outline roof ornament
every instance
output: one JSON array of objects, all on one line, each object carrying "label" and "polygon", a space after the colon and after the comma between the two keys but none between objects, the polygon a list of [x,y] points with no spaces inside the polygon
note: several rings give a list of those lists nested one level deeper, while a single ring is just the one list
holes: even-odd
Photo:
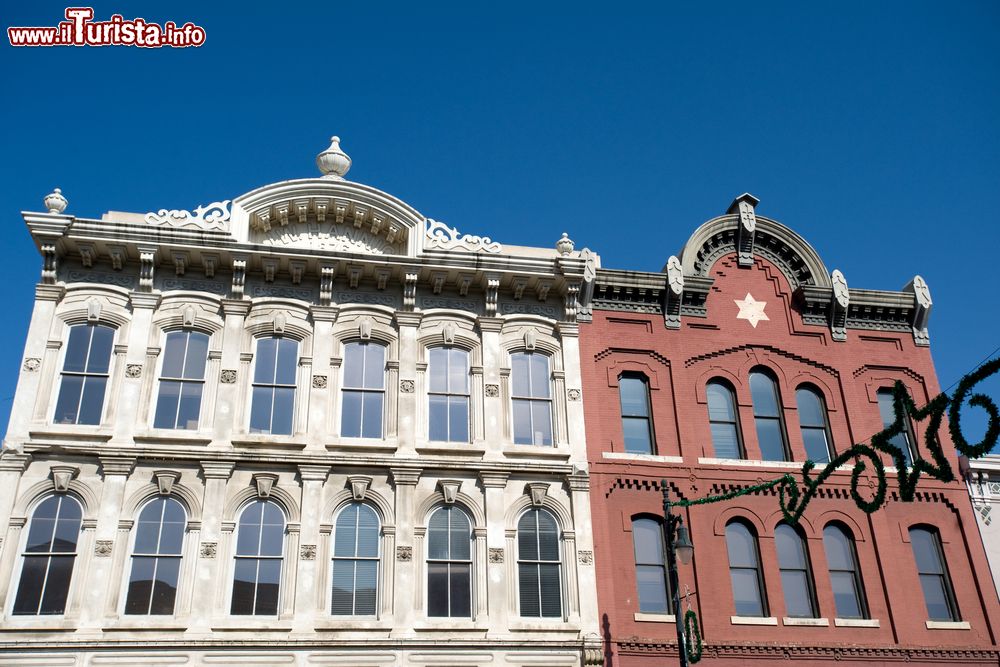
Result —
[{"label": "roof ornament", "polygon": [[53,192],[45,196],[43,200],[45,206],[50,214],[62,214],[67,207],[69,201],[61,194],[61,189],[57,187]]},{"label": "roof ornament", "polygon": [[743,193],[733,201],[727,211],[729,215],[738,214],[737,241],[738,263],[741,267],[753,266],[754,245],[756,225],[755,207],[759,204],[759,199],[748,193]]},{"label": "roof ornament", "polygon": [[560,255],[566,256],[573,252],[575,245],[574,241],[568,237],[568,233],[563,232],[561,238],[556,243],[556,248]]},{"label": "roof ornament", "polygon": [[316,158],[316,163],[324,178],[334,180],[344,180],[344,177],[351,167],[352,163],[351,158],[340,148],[340,138],[334,135],[331,139],[331,145],[324,151],[318,154]]},{"label": "roof ornament", "polygon": [[490,237],[483,237],[472,235],[462,235],[456,228],[450,227],[441,222],[428,218],[425,233],[425,249],[456,250],[465,250],[473,252],[499,253],[503,250],[500,243],[492,241]]}]

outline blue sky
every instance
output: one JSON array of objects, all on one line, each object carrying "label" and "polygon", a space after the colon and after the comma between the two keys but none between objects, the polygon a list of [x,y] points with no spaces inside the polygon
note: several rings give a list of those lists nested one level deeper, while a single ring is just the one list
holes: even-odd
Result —
[{"label": "blue sky", "polygon": [[[506,243],[552,245],[562,231],[601,254],[605,266],[658,271],[701,222],[723,212],[734,196],[747,190],[762,199],[757,212],[790,225],[816,247],[829,269],[841,268],[852,287],[899,289],[918,273],[927,279],[935,302],[931,322],[932,349],[942,387],[946,387],[1000,345],[1000,282],[995,271],[1000,245],[1000,41],[1000,2],[950,2],[456,3],[327,2],[270,4],[121,2],[94,5],[98,20],[117,13],[158,23],[191,21],[206,28],[207,42],[198,49],[74,48],[16,49],[0,44],[1,213],[6,234],[6,321],[0,333],[0,422],[6,423],[40,264],[18,211],[41,210],[41,198],[57,185],[70,200],[69,213],[95,217],[110,209],[142,212],[228,199],[265,183],[316,174],[313,158],[336,133],[355,162],[349,177],[398,195],[426,215]],[[66,5],[37,2],[4,7],[3,25],[56,25]],[[993,378],[985,390],[1000,400],[1000,379]]]}]

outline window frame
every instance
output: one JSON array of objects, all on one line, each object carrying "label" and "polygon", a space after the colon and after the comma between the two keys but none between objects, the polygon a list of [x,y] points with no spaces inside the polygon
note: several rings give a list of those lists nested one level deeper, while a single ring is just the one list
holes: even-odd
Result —
[{"label": "window frame", "polygon": [[[430,346],[426,348],[427,357],[426,386],[427,424],[427,442],[434,442],[454,444],[467,444],[472,442],[472,424],[473,420],[472,411],[472,355],[470,350],[464,347],[452,344]],[[446,423],[445,428],[448,434],[447,438],[443,440],[431,438],[433,415],[433,411],[431,407],[431,396],[440,396],[446,398]],[[466,385],[464,393],[451,391],[450,381],[451,357],[450,353],[453,349],[460,351],[465,354],[465,375]],[[451,434],[451,399],[453,398],[465,398],[466,420],[466,439],[452,439]],[[448,350],[447,361],[447,367],[445,371],[447,390],[443,391],[433,390],[431,381],[433,364],[431,357],[433,350]]]},{"label": "window frame", "polygon": [[[387,431],[386,417],[389,397],[388,382],[389,345],[383,341],[372,339],[352,339],[344,342],[342,348],[342,359],[340,375],[339,425],[338,434],[340,438],[371,440],[385,439]],[[355,387],[347,385],[346,376],[349,350],[356,346],[366,348],[370,346],[379,346],[382,350],[382,359],[381,388]],[[364,429],[365,424],[363,407],[365,394],[381,394],[381,410],[379,416],[379,436],[364,436]],[[362,415],[359,424],[359,435],[347,435],[344,431],[345,427],[344,412],[346,398],[347,394],[356,394],[360,396],[362,401]],[[367,351],[365,351],[361,362],[362,368],[362,384],[364,384],[364,370],[367,364]]]},{"label": "window frame", "polygon": [[[734,569],[743,570],[754,569],[761,612],[760,618],[766,618],[770,616],[770,608],[761,558],[760,543],[759,536],[755,528],[745,520],[735,518],[726,523],[724,536],[726,540],[727,554],[727,563],[730,574],[731,588],[733,595],[734,612],[739,616],[743,616],[736,607],[735,585],[733,584],[732,573]],[[730,526],[739,525],[749,533],[754,551],[755,567],[751,568],[744,566],[734,566],[732,556],[728,542],[728,533]]]},{"label": "window frame", "polygon": [[[772,371],[765,366],[756,366],[749,371],[748,378],[748,387],[750,391],[755,430],[758,442],[758,448],[762,461],[781,461],[788,462],[794,460],[790,449],[788,435],[784,415],[784,408],[781,398],[780,384]],[[767,415],[758,415],[758,409],[757,402],[753,400],[753,375],[760,375],[769,381],[776,407],[777,415],[773,416]],[[772,422],[777,422],[783,454],[783,459],[773,459],[765,458],[763,447],[760,435],[760,420],[766,420]]]},{"label": "window frame", "polygon": [[[738,403],[735,390],[731,384],[726,380],[716,377],[706,382],[706,409],[708,413],[710,432],[710,437],[712,438],[713,452],[717,458],[722,458],[717,450],[714,437],[711,433],[712,425],[716,423],[730,425],[734,428],[736,436],[738,460],[747,460],[747,454],[741,426]],[[734,421],[712,420],[708,392],[709,385],[718,386],[727,392],[734,417]]]},{"label": "window frame", "polygon": [[[516,543],[517,555],[517,613],[519,618],[538,619],[543,622],[547,619],[564,620],[567,612],[567,604],[565,587],[566,567],[563,540],[564,532],[555,514],[544,507],[537,507],[533,506],[522,512],[518,518]],[[535,529],[536,549],[540,544],[540,533],[537,513],[545,513],[550,517],[556,528],[556,544],[558,552],[558,560],[526,559],[522,557],[521,544],[521,521],[532,512],[536,512]],[[557,565],[558,584],[560,607],[559,614],[546,616],[542,608],[541,578],[541,565]],[[538,576],[538,592],[539,612],[538,616],[525,616],[520,587],[521,569],[527,565],[534,565]]]},{"label": "window frame", "polygon": [[[163,330],[163,338],[162,351],[157,361],[156,385],[151,413],[152,428],[158,429],[197,432],[203,427],[204,423],[202,418],[205,411],[205,399],[212,334],[196,328],[173,329]],[[157,426],[156,421],[157,414],[162,398],[162,389],[164,380],[180,384],[182,393],[185,384],[196,384],[201,386],[199,401],[197,424],[194,428],[180,427],[176,425],[180,414],[180,399],[174,411],[174,427]],[[167,343],[171,334],[181,333],[186,335],[184,346],[184,355],[182,359],[182,374],[187,361],[191,335],[195,334],[205,336],[206,342],[205,358],[201,378],[165,377],[162,370],[166,360]]]},{"label": "window frame", "polygon": [[[961,615],[944,552],[944,546],[939,531],[934,527],[923,524],[911,526],[906,533],[910,542],[919,583],[925,575],[938,577],[943,588],[945,601],[950,617],[946,618],[931,618],[931,613],[928,604],[928,600],[921,583],[921,589],[929,621],[961,622]],[[934,552],[941,570],[941,573],[931,572],[921,572],[912,536],[914,531],[922,531],[929,535],[933,544]]]},{"label": "window frame", "polygon": [[[63,339],[60,348],[58,371],[58,388],[53,393],[49,419],[49,423],[70,426],[105,426],[105,419],[108,406],[108,396],[112,388],[112,382],[114,377],[116,356],[115,349],[120,327],[104,321],[77,321],[72,323],[67,322],[63,328]],[[108,362],[108,369],[106,373],[95,373],[72,371],[65,370],[70,338],[73,329],[79,327],[97,327],[111,330],[111,346]],[[92,377],[104,377],[105,381],[99,418],[97,424],[80,424],[79,419],[80,405],[83,399],[84,388],[81,387],[80,396],[77,402],[77,410],[75,420],[71,422],[57,421],[58,408],[63,386],[63,380],[66,375],[85,378]],[[93,341],[93,334],[91,334],[85,365],[89,365],[90,351]]]},{"label": "window frame", "polygon": [[[638,603],[638,613],[674,615],[670,577],[667,560],[665,533],[664,535],[665,525],[661,518],[649,515],[639,515],[633,517],[631,521],[633,552],[635,571],[636,596]],[[647,611],[642,608],[642,597],[638,579],[640,567],[657,567],[662,570],[666,605],[665,611]],[[646,562],[640,563],[636,538],[636,524],[640,522],[645,522],[655,525],[659,536],[661,559],[659,563]]]},{"label": "window frame", "polygon": [[[128,577],[123,576],[123,590],[120,612],[122,616],[141,618],[157,617],[162,618],[176,616],[183,573],[183,561],[188,539],[188,528],[190,521],[190,516],[187,507],[174,496],[156,496],[143,501],[135,515],[135,521],[129,537],[129,550],[127,556],[126,573]],[[153,597],[153,591],[151,587],[146,613],[130,613],[126,611],[131,585],[132,573],[136,556],[136,545],[141,515],[153,503],[160,500],[176,503],[180,507],[184,517],[184,524],[181,536],[180,548],[176,554],[160,554],[148,553],[138,554],[139,558],[168,559],[176,559],[179,564],[172,611],[168,614],[155,614],[151,612]],[[162,536],[163,524],[163,512],[159,524],[159,535]],[[158,569],[158,562],[154,574]]]},{"label": "window frame", "polygon": [[[76,584],[79,578],[76,574],[77,561],[81,555],[80,544],[85,514],[83,503],[71,493],[53,493],[49,492],[35,500],[23,528],[18,547],[16,572],[10,579],[10,587],[8,596],[8,619],[53,618],[62,618],[66,617],[74,601]],[[60,517],[61,503],[68,499],[76,504],[80,512],[79,525],[76,534],[76,540],[73,552],[28,552],[27,549],[33,520],[38,509],[50,499],[59,499],[56,517]],[[39,613],[44,599],[52,556],[69,556],[73,558],[62,613]],[[44,556],[48,559],[42,581],[42,588],[38,598],[38,605],[34,613],[20,613],[16,611],[17,600],[23,584],[24,568],[26,557],[37,557]],[[55,527],[54,523],[50,547],[55,534]]]},{"label": "window frame", "polygon": [[[475,574],[475,526],[471,515],[461,507],[451,503],[451,505],[436,505],[427,516],[424,562],[425,570],[426,597],[427,601],[425,611],[427,618],[473,619],[476,615]],[[454,512],[460,512],[468,524],[469,546],[469,559],[461,559],[452,557],[450,540],[451,532],[451,518],[449,515],[449,549],[448,558],[431,558],[431,534],[430,527],[433,516],[438,512],[443,510]],[[431,615],[430,610],[431,584],[430,579],[430,567],[431,563],[443,563],[448,565],[448,588],[447,592],[449,613],[445,615]],[[469,613],[465,615],[452,615],[451,610],[452,603],[451,568],[452,564],[468,566],[468,585]]]},{"label": "window frame", "polygon": [[[509,352],[511,373],[510,381],[511,435],[515,445],[546,447],[556,447],[558,443],[554,410],[553,371],[554,358],[552,354],[536,350],[520,349]],[[546,378],[547,396],[543,397],[534,396],[534,388],[531,383],[531,372],[530,368],[531,360],[535,355],[546,360],[547,374]],[[534,443],[534,404],[546,405],[551,443]],[[532,437],[530,442],[519,442],[514,407],[518,401],[528,403]],[[514,376],[515,370],[514,359],[518,356],[524,356],[528,358],[528,365],[527,378],[531,395],[527,396],[522,396],[515,393],[516,382]]]},{"label": "window frame", "polygon": [[[895,415],[893,387],[883,387],[876,388],[876,402],[879,410],[880,420],[885,430],[895,424]],[[912,466],[917,454],[917,443],[910,417],[904,412],[904,428],[902,432],[894,436],[889,442],[899,447],[898,443],[894,442],[897,438],[902,437],[906,446],[901,448],[908,467]],[[891,420],[887,423],[886,416],[883,412],[882,397],[888,398],[888,410],[891,415]]]},{"label": "window frame", "polygon": [[[870,613],[865,592],[860,563],[857,550],[856,541],[852,532],[840,522],[829,522],[823,529],[824,554],[826,558],[827,566],[831,581],[831,591],[833,595],[836,618],[847,618],[870,619]],[[858,617],[841,615],[837,603],[836,593],[832,581],[834,572],[845,573],[850,573],[854,588],[856,600],[860,614]],[[829,552],[826,546],[827,530],[836,531],[845,539],[854,570],[847,570],[832,567],[830,563]]]},{"label": "window frame", "polygon": [[[807,539],[800,530],[786,523],[780,523],[776,526],[774,538],[779,572],[785,604],[785,610],[787,615],[792,618],[820,618],[820,613],[815,584],[814,574]],[[805,591],[810,612],[809,616],[794,615],[788,612],[789,608],[789,592],[783,575],[787,572],[803,573],[807,587]],[[788,567],[782,563],[781,551],[778,547],[778,530],[784,531],[789,530],[796,540],[796,546],[800,548],[804,563],[803,567]]]},{"label": "window frame", "polygon": [[[623,449],[626,453],[637,454],[648,454],[653,455],[657,453],[657,446],[653,418],[651,390],[649,379],[644,373],[633,371],[623,371],[618,378],[620,417],[623,437],[622,441]],[[645,415],[631,414],[626,414],[621,389],[622,383],[626,380],[638,381],[642,386],[645,403]],[[648,451],[639,452],[628,450],[625,424],[627,420],[643,421],[645,425],[643,430],[648,440]]]},{"label": "window frame", "polygon": [[[803,448],[807,458],[818,463],[827,463],[835,457],[835,450],[830,423],[828,407],[823,393],[814,384],[804,383],[796,387],[796,406],[803,443]],[[803,422],[801,406],[799,399],[800,392],[806,392],[812,394],[818,404],[822,417],[823,425],[813,424],[807,425]],[[809,455],[806,434],[807,430],[811,432],[823,432],[825,441],[827,459],[823,461],[815,460]]]},{"label": "window frame", "polygon": [[[302,341],[288,336],[275,333],[254,336],[253,345],[253,363],[250,369],[249,387],[249,407],[247,421],[247,432],[254,435],[277,437],[289,437],[295,435],[300,396],[298,391],[299,371],[302,355]],[[290,432],[286,433],[274,433],[275,389],[292,389],[292,402]],[[267,339],[276,340],[277,346],[275,353],[275,371],[273,383],[256,381],[257,370],[260,359],[259,345],[261,340]],[[254,398],[254,391],[257,387],[268,388],[272,390],[270,401],[270,417],[268,430],[255,430],[253,426]],[[280,355],[280,345],[281,341],[289,341],[295,344],[294,384],[277,383],[277,372]]]},{"label": "window frame", "polygon": [[[255,618],[259,617],[275,619],[280,618],[283,612],[282,605],[284,588],[286,584],[284,580],[287,567],[294,565],[286,563],[287,558],[289,517],[283,506],[272,498],[254,497],[247,502],[243,503],[236,513],[235,527],[233,533],[229,594],[227,601],[228,616]],[[281,556],[261,556],[258,542],[258,555],[239,555],[239,539],[243,514],[256,502],[273,505],[278,509],[282,517]],[[254,593],[252,609],[251,613],[234,613],[233,606],[235,595],[237,568],[237,563],[241,560],[257,560],[258,562],[254,583]],[[279,565],[277,581],[276,610],[274,614],[256,614],[258,599],[258,589],[260,582],[260,568],[258,563],[262,560],[279,560]]]},{"label": "window frame", "polygon": [[[333,515],[333,523],[329,538],[330,542],[329,561],[329,581],[326,607],[328,616],[333,619],[377,619],[380,614],[382,590],[383,562],[383,530],[384,524],[381,514],[375,506],[367,502],[351,500],[339,508]],[[333,592],[334,570],[336,561],[350,561],[355,562],[362,561],[375,562],[375,589],[374,610],[372,614],[333,614]],[[373,511],[377,524],[376,535],[377,555],[373,557],[365,556],[357,556],[357,545],[359,532],[359,527],[356,523],[354,530],[355,550],[355,556],[336,556],[337,523],[344,512],[354,506],[361,506]],[[355,569],[355,576],[354,587],[352,591],[352,612],[357,608],[357,574]]]}]

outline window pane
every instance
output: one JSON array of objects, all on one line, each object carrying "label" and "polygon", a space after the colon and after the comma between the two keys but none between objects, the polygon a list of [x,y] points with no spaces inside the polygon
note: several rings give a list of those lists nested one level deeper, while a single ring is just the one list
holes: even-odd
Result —
[{"label": "window pane", "polygon": [[736,614],[743,616],[764,616],[756,571],[748,569],[730,569]]},{"label": "window pane", "polygon": [[176,427],[176,420],[178,402],[179,402],[182,383],[177,381],[161,380],[159,386],[159,395],[157,401],[156,413],[154,419],[154,427],[159,428],[172,429]]},{"label": "window pane", "polygon": [[717,458],[740,459],[741,455],[736,427],[732,424],[721,423],[713,423],[711,428],[714,452]]},{"label": "window pane", "polygon": [[779,567],[786,569],[790,568],[805,569],[807,565],[802,540],[795,530],[786,524],[780,524],[775,531],[775,540],[779,563]]},{"label": "window pane", "polygon": [[468,352],[464,350],[452,347],[449,351],[449,391],[453,393],[465,394],[469,393],[469,369]]},{"label": "window pane", "polygon": [[448,397],[443,395],[429,395],[429,439],[433,441],[444,441],[448,440],[448,428],[449,424],[448,407]]},{"label": "window pane", "polygon": [[754,536],[746,526],[739,522],[729,524],[726,528],[726,540],[730,566],[755,568],[758,566],[757,561],[756,541]]},{"label": "window pane", "polygon": [[537,617],[541,615],[539,592],[538,565],[534,564],[525,564],[523,563],[519,565],[519,589],[520,615],[523,617]]},{"label": "window pane", "polygon": [[538,511],[538,526],[539,560],[559,561],[559,539],[558,528],[554,520],[547,512]]},{"label": "window pane", "polygon": [[379,548],[379,522],[375,511],[366,505],[359,505],[359,525],[357,555],[364,557],[377,557]]},{"label": "window pane", "polygon": [[277,615],[281,561],[276,559],[262,559],[260,562],[255,615]]},{"label": "window pane", "polygon": [[819,396],[812,390],[808,388],[801,388],[796,391],[796,396],[800,422],[804,426],[809,426],[825,428],[826,422],[824,411],[823,404]]},{"label": "window pane", "polygon": [[100,424],[101,420],[107,377],[101,376],[89,376],[84,380],[83,395],[80,404],[80,411],[76,423],[94,425]]},{"label": "window pane", "polygon": [[619,382],[621,409],[623,416],[648,416],[648,395],[646,382],[642,379],[635,377],[622,377]]},{"label": "window pane", "polygon": [[275,376],[275,367],[277,352],[277,339],[268,337],[266,338],[257,338],[257,346],[255,364],[254,382],[273,384]]},{"label": "window pane", "polygon": [[523,560],[538,560],[538,536],[535,524],[535,511],[530,511],[524,514],[518,523],[518,548],[519,558]]},{"label": "window pane", "polygon": [[78,408],[83,385],[84,378],[79,376],[64,375],[62,378],[59,397],[53,419],[55,423],[76,423]]},{"label": "window pane", "polygon": [[625,450],[627,452],[633,453],[648,454],[652,453],[652,446],[649,429],[649,421],[645,418],[637,418],[623,417],[622,422]]},{"label": "window pane", "polygon": [[279,387],[274,389],[274,403],[271,427],[271,434],[276,435],[291,435],[293,431],[294,397],[295,393],[295,389],[290,387]]},{"label": "window pane", "polygon": [[466,515],[461,510],[453,509],[450,512],[451,523],[450,530],[450,558],[454,560],[471,560],[471,525]]},{"label": "window pane", "polygon": [[448,371],[447,367],[448,359],[447,348],[438,347],[429,349],[429,366],[428,370],[429,384],[429,390],[433,392],[441,392],[443,393],[448,391]]},{"label": "window pane", "polygon": [[21,574],[13,610],[13,614],[32,614],[37,614],[42,593],[42,589],[49,560],[48,556],[25,556],[23,562]]},{"label": "window pane", "polygon": [[173,613],[180,563],[180,558],[160,558],[157,566],[155,583],[153,589],[152,603],[150,613],[158,615],[168,615]]},{"label": "window pane", "polygon": [[448,616],[448,563],[430,562],[428,566],[428,616]]},{"label": "window pane", "polygon": [[433,513],[428,524],[428,557],[432,559],[448,559],[449,555],[448,511],[443,507]]},{"label": "window pane", "polygon": [[756,416],[778,417],[780,413],[774,381],[762,372],[750,372],[750,385],[755,417]]},{"label": "window pane", "polygon": [[547,356],[540,354],[531,354],[529,357],[531,369],[531,396],[538,398],[548,398],[550,395],[550,386],[549,362]]},{"label": "window pane", "polygon": [[552,428],[550,412],[551,405],[549,401],[531,401],[532,417],[532,425],[533,433],[532,444],[546,446],[552,446]]},{"label": "window pane", "polygon": [[84,372],[86,369],[86,364],[90,343],[91,334],[93,327],[83,325],[70,327],[63,369],[68,372]]},{"label": "window pane", "polygon": [[911,544],[919,573],[928,573],[939,574],[943,572],[938,543],[936,535],[924,529],[911,529],[909,532],[911,540]]},{"label": "window pane", "polygon": [[468,398],[463,396],[453,396],[449,398],[449,431],[448,440],[452,442],[469,442],[469,433]]},{"label": "window pane", "polygon": [[526,400],[520,400],[516,399],[512,401],[513,417],[514,440],[515,444],[533,444],[533,436],[531,420],[531,402]]},{"label": "window pane", "polygon": [[161,377],[174,378],[179,378],[183,377],[183,373],[185,350],[187,339],[187,335],[182,332],[172,332],[167,334],[163,352],[164,356],[161,372]]},{"label": "window pane", "polygon": [[332,578],[332,599],[331,614],[336,615],[352,615],[354,611],[354,585],[356,560],[334,560]]},{"label": "window pane", "polygon": [[364,376],[364,387],[371,389],[383,389],[385,378],[385,349],[382,345],[372,344],[366,345]]},{"label": "window pane", "polygon": [[512,379],[512,387],[513,395],[525,397],[530,396],[530,382],[528,365],[529,363],[527,354],[522,353],[516,353],[511,355],[511,361],[512,369],[511,373]]},{"label": "window pane", "polygon": [[354,614],[359,615],[376,615],[377,587],[377,561],[371,560],[357,562],[356,577],[355,585],[356,589],[355,607]]},{"label": "window pane", "polygon": [[825,428],[803,428],[802,431],[806,454],[809,460],[819,463],[826,463],[830,461],[830,456],[826,432]]},{"label": "window pane", "polygon": [[658,522],[648,519],[639,519],[632,522],[635,557],[636,564],[653,564],[662,565],[664,561],[664,551],[662,527]]},{"label": "window pane", "polygon": [[664,568],[660,566],[636,565],[637,587],[640,612],[651,613],[668,613],[667,591]]},{"label": "window pane", "polygon": [[708,402],[709,418],[712,421],[725,421],[734,422],[736,418],[733,396],[730,390],[726,387],[718,383],[709,383],[706,387],[706,393]]},{"label": "window pane", "polygon": [[839,526],[831,525],[824,528],[823,532],[825,552],[829,568],[839,570],[854,570],[855,566],[849,539]]},{"label": "window pane", "polygon": [[561,593],[560,566],[556,564],[541,564],[539,568],[541,596],[541,616],[546,617],[558,617],[562,615],[561,608]]},{"label": "window pane", "polygon": [[109,369],[114,331],[110,327],[96,326],[92,326],[92,337],[87,366],[87,373],[107,373]]},{"label": "window pane", "polygon": [[356,530],[357,524],[358,504],[352,504],[343,509],[338,516],[334,536],[334,557],[351,557],[356,556],[357,535]]},{"label": "window pane", "polygon": [[253,613],[254,597],[256,582],[257,559],[237,559],[235,565],[234,582],[231,607],[231,614],[238,615],[248,615]]},{"label": "window pane", "polygon": [[39,614],[62,614],[65,610],[75,558],[72,554],[65,556],[55,556],[51,557],[43,594]]},{"label": "window pane", "polygon": [[359,388],[363,387],[364,361],[364,356],[365,346],[359,343],[350,343],[345,346],[344,371],[344,387]]},{"label": "window pane", "polygon": [[188,379],[204,379],[209,339],[207,335],[196,332],[190,332],[188,340],[188,346],[184,371],[184,377]]},{"label": "window pane", "polygon": [[785,455],[783,438],[779,421],[777,419],[761,418],[755,419],[758,438],[761,451],[762,459],[768,461],[781,461],[785,460]]},{"label": "window pane", "polygon": [[941,620],[948,621],[953,620],[948,601],[943,577],[939,575],[920,575],[920,583],[923,590],[929,620]]},{"label": "window pane", "polygon": [[147,614],[153,587],[153,578],[156,559],[148,557],[134,557],[132,561],[132,568],[130,577],[125,609],[125,614]]},{"label": "window pane", "polygon": [[855,587],[855,578],[852,572],[830,571],[831,585],[834,596],[837,614],[838,618],[862,618],[862,614],[859,601]]},{"label": "window pane", "polygon": [[471,566],[467,564],[450,564],[450,617],[471,617]]},{"label": "window pane", "polygon": [[[877,391],[877,397],[880,414],[884,428],[888,428],[895,423],[894,400],[891,390],[887,389]],[[903,453],[904,459],[909,466],[912,462],[912,458],[910,441],[909,436],[910,431],[909,426],[904,416],[904,430],[900,433],[892,437],[889,442],[900,449]]]},{"label": "window pane", "polygon": [[156,517],[150,517],[150,520],[144,520],[141,516],[136,529],[136,535],[134,547],[134,553],[139,554],[156,554],[158,551],[158,547],[160,524],[159,508],[151,505],[146,509],[157,509]]},{"label": "window pane", "polygon": [[342,392],[343,400],[341,432],[341,437],[361,437],[361,420],[362,414],[361,410],[362,396],[361,392],[349,391]]},{"label": "window pane", "polygon": [[276,368],[276,375],[275,380],[276,384],[295,385],[296,381],[298,343],[293,340],[282,338],[277,341],[278,345],[278,354]]},{"label": "window pane", "polygon": [[202,384],[194,382],[186,382],[183,387],[181,393],[177,422],[177,428],[182,429],[197,429],[199,420],[202,389]]},{"label": "window pane", "polygon": [[782,570],[781,579],[785,598],[787,615],[793,617],[814,617],[813,613],[807,572],[799,570]]},{"label": "window pane", "polygon": [[251,408],[250,429],[251,433],[269,433],[271,428],[271,416],[273,405],[274,387],[264,387],[254,386],[252,392],[252,401]]},{"label": "window pane", "polygon": [[380,438],[382,434],[383,398],[383,393],[379,392],[364,392],[363,399],[363,420],[361,437],[368,438]]}]

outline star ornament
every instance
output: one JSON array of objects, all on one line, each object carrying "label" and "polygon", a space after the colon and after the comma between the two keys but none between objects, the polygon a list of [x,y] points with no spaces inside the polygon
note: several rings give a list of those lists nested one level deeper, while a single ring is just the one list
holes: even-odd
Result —
[{"label": "star ornament", "polygon": [[736,319],[746,319],[754,329],[761,320],[769,321],[769,317],[765,314],[764,310],[766,302],[755,300],[749,292],[743,300],[733,300],[740,309]]}]

